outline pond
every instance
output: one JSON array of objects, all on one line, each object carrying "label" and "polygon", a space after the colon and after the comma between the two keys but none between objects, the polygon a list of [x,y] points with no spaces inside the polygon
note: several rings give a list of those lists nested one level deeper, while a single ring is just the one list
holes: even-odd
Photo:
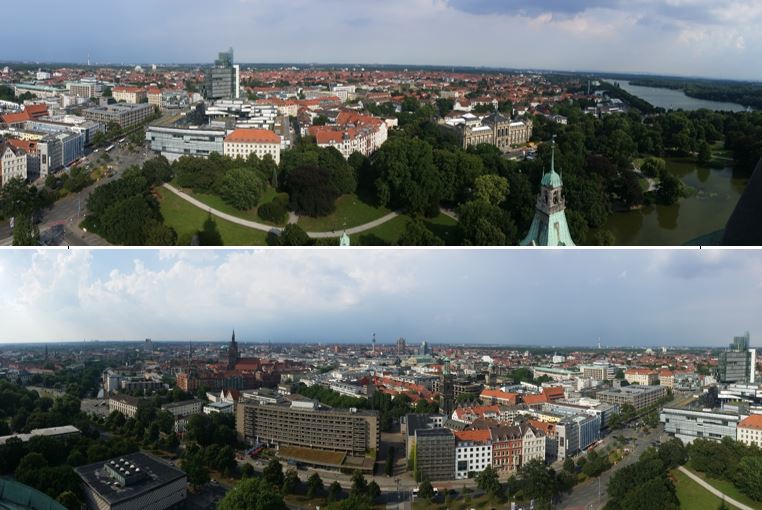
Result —
[{"label": "pond", "polygon": [[618,83],[623,90],[648,102],[654,106],[666,109],[691,111],[701,109],[707,109],[715,111],[743,111],[747,108],[741,105],[733,103],[705,100],[687,96],[682,90],[632,85],[629,81],[620,80],[613,83]]}]

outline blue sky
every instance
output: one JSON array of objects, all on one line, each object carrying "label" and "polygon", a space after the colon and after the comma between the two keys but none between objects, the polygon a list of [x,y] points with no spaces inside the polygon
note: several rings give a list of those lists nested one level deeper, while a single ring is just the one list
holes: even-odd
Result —
[{"label": "blue sky", "polygon": [[95,0],[34,0],[3,5],[4,19],[19,21],[6,23],[0,33],[0,59],[85,62],[89,53],[95,62],[153,63],[170,62],[211,62],[218,51],[234,46],[239,62],[321,62],[462,65],[652,73],[762,80],[762,30],[762,3],[758,0],[285,0],[134,0],[124,3]]},{"label": "blue sky", "polygon": [[331,250],[298,250],[94,250],[0,251],[0,342],[105,339],[225,340],[233,327],[242,341],[368,341],[374,331],[381,342],[390,342],[402,335],[411,342],[484,343],[543,345],[595,345],[599,336],[604,345],[724,345],[734,336],[750,329],[753,343],[762,330],[762,254],[758,251],[686,250]]}]

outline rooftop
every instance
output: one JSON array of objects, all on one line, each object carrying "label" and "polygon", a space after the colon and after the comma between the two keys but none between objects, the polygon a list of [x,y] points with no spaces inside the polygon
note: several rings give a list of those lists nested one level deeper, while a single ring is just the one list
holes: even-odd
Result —
[{"label": "rooftop", "polygon": [[758,415],[754,414],[756,415],[751,415],[739,422],[738,427],[743,428],[762,429],[762,415]]},{"label": "rooftop", "polygon": [[269,143],[280,144],[281,140],[279,136],[273,131],[262,129],[236,129],[229,134],[225,139],[225,143]]}]

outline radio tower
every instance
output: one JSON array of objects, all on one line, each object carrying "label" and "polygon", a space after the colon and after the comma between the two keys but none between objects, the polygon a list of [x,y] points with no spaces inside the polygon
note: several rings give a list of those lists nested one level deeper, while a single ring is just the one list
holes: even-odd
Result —
[{"label": "radio tower", "polygon": [[376,355],[375,354],[376,338],[376,334],[374,333],[373,332],[372,341],[372,354]]}]

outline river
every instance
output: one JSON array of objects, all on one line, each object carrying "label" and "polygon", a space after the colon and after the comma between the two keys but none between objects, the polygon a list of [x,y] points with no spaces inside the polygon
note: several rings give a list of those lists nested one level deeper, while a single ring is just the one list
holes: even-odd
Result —
[{"label": "river", "polygon": [[644,100],[656,107],[660,107],[669,110],[674,110],[681,109],[687,111],[691,111],[701,109],[707,109],[717,111],[743,111],[747,108],[741,105],[733,103],[705,100],[687,96],[682,90],[632,85],[629,81],[621,80],[613,82],[619,84],[620,87],[627,92]]},{"label": "river", "polygon": [[696,166],[691,160],[667,159],[667,170],[682,180],[684,184],[694,189],[695,193],[688,197],[680,199],[678,203],[670,206],[657,205],[644,207],[638,210],[615,213],[610,216],[605,228],[612,232],[618,245],[647,246],[666,246],[682,245],[701,236],[724,228],[726,223],[746,185],[747,179],[733,178],[731,168],[716,169]]}]

